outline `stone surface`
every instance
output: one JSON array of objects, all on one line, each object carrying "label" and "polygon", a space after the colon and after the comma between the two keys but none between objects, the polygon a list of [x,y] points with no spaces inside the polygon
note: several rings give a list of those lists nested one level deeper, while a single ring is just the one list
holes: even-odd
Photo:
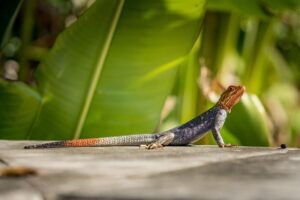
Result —
[{"label": "stone surface", "polygon": [[296,149],[288,149],[243,147],[224,149],[211,146],[166,147],[162,149],[152,150],[139,149],[139,147],[101,147],[79,148],[41,149],[21,149],[33,141],[9,141],[1,140],[0,145],[0,169],[9,166],[24,166],[38,169],[38,175],[23,177],[0,177],[0,199],[85,199],[89,200],[96,199],[299,199],[300,193],[299,187],[300,183],[300,151]]}]

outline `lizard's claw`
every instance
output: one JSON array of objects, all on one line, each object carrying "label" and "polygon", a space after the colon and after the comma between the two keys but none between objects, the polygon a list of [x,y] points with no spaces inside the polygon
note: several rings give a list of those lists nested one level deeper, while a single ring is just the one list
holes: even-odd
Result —
[{"label": "lizard's claw", "polygon": [[149,144],[147,147],[147,149],[154,149],[161,148],[164,146],[162,144],[156,143],[151,143],[153,144]]},{"label": "lizard's claw", "polygon": [[231,144],[223,144],[223,145],[219,147],[224,148],[225,147],[226,148],[230,148],[237,147],[237,145]]},{"label": "lizard's claw", "polygon": [[237,145],[231,144],[222,144],[218,146],[221,148],[225,148],[223,147],[227,148],[230,148],[237,147]]},{"label": "lizard's claw", "polygon": [[162,146],[164,145],[157,143],[152,143],[148,145],[140,145],[140,148],[151,149],[155,149],[164,147]]},{"label": "lizard's claw", "polygon": [[238,145],[232,144],[225,144],[225,147],[233,148],[234,147],[238,147]]},{"label": "lizard's claw", "polygon": [[168,133],[167,133],[159,137],[158,139],[147,145],[142,145],[139,147],[145,147],[147,149],[154,149],[161,148],[165,146],[170,144],[173,140],[175,136],[174,133],[170,132]]}]

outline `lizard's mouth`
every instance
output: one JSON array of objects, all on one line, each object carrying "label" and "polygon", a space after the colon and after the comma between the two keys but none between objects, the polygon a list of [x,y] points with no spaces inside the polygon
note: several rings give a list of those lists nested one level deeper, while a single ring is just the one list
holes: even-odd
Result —
[{"label": "lizard's mouth", "polygon": [[245,90],[245,86],[239,86],[241,87],[237,90],[237,94],[236,95],[239,100],[242,96]]}]

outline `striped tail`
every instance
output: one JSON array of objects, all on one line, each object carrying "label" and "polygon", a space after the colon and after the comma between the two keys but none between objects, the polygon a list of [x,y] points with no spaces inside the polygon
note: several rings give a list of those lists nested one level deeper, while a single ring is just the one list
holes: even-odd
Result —
[{"label": "striped tail", "polygon": [[142,134],[138,135],[118,136],[111,137],[97,138],[82,139],[68,140],[39,144],[24,146],[24,149],[34,149],[51,148],[72,147],[82,147],[103,146],[137,146],[143,144],[148,144],[154,142],[157,138],[158,137],[154,134]]}]

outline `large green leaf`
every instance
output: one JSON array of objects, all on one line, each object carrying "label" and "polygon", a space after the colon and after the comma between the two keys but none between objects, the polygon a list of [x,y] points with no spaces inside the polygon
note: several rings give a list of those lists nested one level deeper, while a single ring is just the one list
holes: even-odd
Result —
[{"label": "large green leaf", "polygon": [[33,122],[37,111],[39,107],[41,98],[37,92],[33,90],[23,83],[19,82],[7,82],[0,79],[0,114],[1,118],[0,123],[0,137],[4,139],[24,139],[30,131],[32,122]]},{"label": "large green leaf", "polygon": [[75,23],[60,35],[51,51],[39,68],[37,75],[38,87],[43,97],[43,102],[30,133],[30,138],[37,139],[55,139],[104,136],[140,132],[150,132],[154,130],[159,120],[160,111],[166,97],[172,88],[178,64],[182,62],[194,43],[198,35],[205,0],[147,0],[141,1],[125,0],[97,0]]},{"label": "large green leaf", "polygon": [[227,130],[234,134],[235,137],[240,141],[242,145],[261,146],[268,146],[271,141],[271,132],[268,126],[268,120],[266,112],[261,102],[256,95],[244,94],[240,103],[235,106],[230,114],[229,114],[225,124]]}]

